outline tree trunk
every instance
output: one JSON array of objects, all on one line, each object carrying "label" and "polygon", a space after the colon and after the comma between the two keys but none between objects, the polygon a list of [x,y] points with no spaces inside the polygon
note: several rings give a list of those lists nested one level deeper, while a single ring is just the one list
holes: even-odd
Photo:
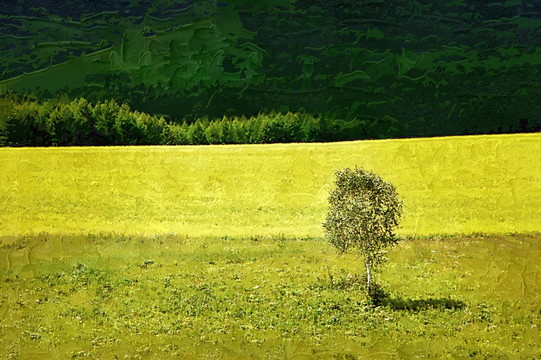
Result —
[{"label": "tree trunk", "polygon": [[371,273],[371,265],[369,261],[367,260],[365,260],[365,264],[367,272],[367,292],[370,297],[371,292],[370,285],[372,276]]}]

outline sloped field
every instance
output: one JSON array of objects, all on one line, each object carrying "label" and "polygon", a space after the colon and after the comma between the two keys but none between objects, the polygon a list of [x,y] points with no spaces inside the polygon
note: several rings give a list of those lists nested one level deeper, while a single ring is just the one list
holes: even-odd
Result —
[{"label": "sloped field", "polygon": [[95,233],[204,235],[209,236],[244,236],[259,235],[320,236],[327,206],[326,198],[337,169],[357,166],[372,170],[395,185],[404,203],[404,215],[399,233],[403,235],[421,235],[482,232],[489,233],[541,231],[541,134],[520,134],[346,142],[342,143],[166,147],[0,148],[0,236],[4,238],[22,234],[82,234]]}]

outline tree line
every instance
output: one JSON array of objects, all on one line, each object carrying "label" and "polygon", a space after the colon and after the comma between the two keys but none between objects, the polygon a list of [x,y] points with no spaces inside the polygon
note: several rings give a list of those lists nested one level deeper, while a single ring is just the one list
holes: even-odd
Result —
[{"label": "tree line", "polygon": [[133,110],[126,103],[120,104],[113,99],[93,104],[83,98],[77,98],[70,101],[65,97],[42,102],[31,96],[20,97],[11,94],[0,100],[0,146],[85,146],[126,145],[194,145],[217,144],[248,144],[302,142],[319,142],[351,140],[348,136],[343,136],[337,123],[323,115],[313,116],[302,111],[298,112],[258,114],[249,117],[225,116],[220,119],[201,118],[192,123],[170,121],[161,117]]}]

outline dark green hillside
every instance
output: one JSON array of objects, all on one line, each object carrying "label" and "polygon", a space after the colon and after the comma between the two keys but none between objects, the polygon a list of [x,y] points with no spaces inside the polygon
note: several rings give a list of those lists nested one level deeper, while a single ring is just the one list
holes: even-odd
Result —
[{"label": "dark green hillside", "polygon": [[159,115],[170,121],[191,123],[202,117],[217,118],[302,110],[315,116],[322,114],[335,120],[343,139],[351,139],[541,131],[541,80],[541,1],[355,1],[291,0],[245,1],[160,1],[79,2],[26,1],[24,6],[14,2],[0,4],[0,92],[32,93],[42,101],[66,93],[70,99],[83,97],[93,103],[113,99],[139,111]]}]

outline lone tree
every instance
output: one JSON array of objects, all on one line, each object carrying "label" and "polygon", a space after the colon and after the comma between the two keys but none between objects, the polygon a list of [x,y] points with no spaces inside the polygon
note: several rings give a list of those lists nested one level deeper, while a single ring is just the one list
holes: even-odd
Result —
[{"label": "lone tree", "polygon": [[355,247],[363,257],[367,273],[367,283],[366,289],[369,296],[375,295],[371,286],[373,268],[385,260],[385,248],[396,244],[398,240],[392,231],[398,226],[402,210],[402,203],[399,199],[395,187],[389,182],[385,182],[377,175],[370,171],[365,171],[357,167],[353,170],[347,168],[337,171],[335,181],[336,188],[331,191],[328,198],[329,204],[329,210],[323,226],[327,237],[330,241],[339,251],[343,252]]}]

